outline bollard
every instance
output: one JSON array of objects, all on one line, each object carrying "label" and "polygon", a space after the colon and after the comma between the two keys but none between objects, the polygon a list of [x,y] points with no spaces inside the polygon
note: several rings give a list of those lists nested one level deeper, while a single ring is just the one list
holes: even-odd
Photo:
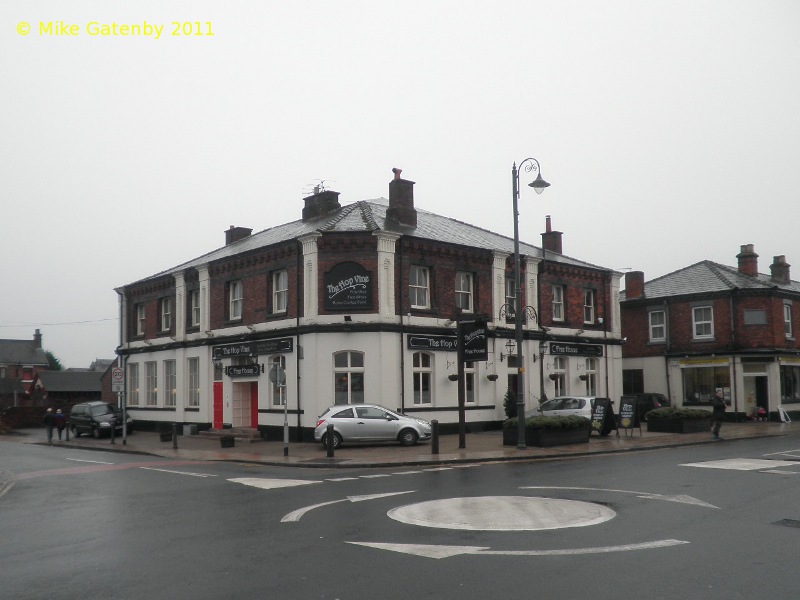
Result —
[{"label": "bollard", "polygon": [[326,441],[327,457],[331,458],[334,457],[334,426],[328,423],[326,431]]},{"label": "bollard", "polygon": [[177,450],[178,446],[177,439],[178,434],[177,432],[178,424],[173,422],[172,427],[172,441],[173,443],[172,448]]},{"label": "bollard", "polygon": [[431,450],[432,454],[439,454],[439,421],[435,419],[431,421],[431,430],[432,434],[431,443]]},{"label": "bollard", "polygon": [[68,443],[70,440],[70,424],[68,420],[67,420],[65,424],[66,440]]},{"label": "bollard", "polygon": [[115,444],[115,433],[116,419],[112,417],[110,421],[111,427],[110,438],[110,442],[112,445]]}]

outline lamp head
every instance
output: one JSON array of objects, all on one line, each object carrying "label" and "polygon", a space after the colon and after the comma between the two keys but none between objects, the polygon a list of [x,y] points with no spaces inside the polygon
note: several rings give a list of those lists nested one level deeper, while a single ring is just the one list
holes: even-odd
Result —
[{"label": "lamp head", "polygon": [[541,177],[541,172],[539,171],[535,180],[528,185],[533,188],[537,194],[541,194],[545,188],[551,185]]}]

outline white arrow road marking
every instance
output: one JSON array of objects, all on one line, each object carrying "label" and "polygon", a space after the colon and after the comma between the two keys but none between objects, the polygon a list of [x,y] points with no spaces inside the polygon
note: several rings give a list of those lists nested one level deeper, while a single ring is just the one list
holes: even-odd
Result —
[{"label": "white arrow road marking", "polygon": [[767,460],[759,459],[725,459],[721,460],[682,464],[681,466],[734,470],[759,470],[780,467],[797,466],[797,463],[793,461]]},{"label": "white arrow road marking", "polygon": [[563,490],[596,491],[615,493],[633,494],[640,498],[676,502],[718,509],[718,507],[687,495],[678,495],[670,496],[652,493],[626,490],[580,487],[533,486],[523,486],[519,489],[540,489]]},{"label": "white arrow road marking", "polygon": [[81,462],[99,464],[103,464],[110,465],[115,463],[100,461],[86,460],[82,459],[66,458],[66,460],[74,461],[77,462]]},{"label": "white arrow road marking", "polygon": [[206,477],[215,477],[218,475],[196,473],[186,472],[177,471],[173,470],[162,469],[146,467],[138,467],[141,469],[146,470],[157,471],[174,474],[185,475],[205,478]]},{"label": "white arrow road marking", "polygon": [[226,480],[228,481],[267,490],[271,489],[275,489],[322,483],[321,481],[305,480],[277,479],[251,478],[235,478]]},{"label": "white arrow road marking", "polygon": [[354,496],[349,496],[343,499],[331,501],[309,506],[290,512],[281,519],[281,522],[297,522],[308,512],[317,508],[347,501],[354,502],[364,501],[405,494],[415,492],[414,491],[408,491],[368,495]]},{"label": "white arrow road marking", "polygon": [[510,551],[492,550],[487,547],[404,544],[353,542],[346,542],[351,544],[425,557],[438,559],[461,555],[496,555],[519,556],[553,556],[595,554],[662,548],[689,543],[681,540],[668,539],[642,543],[611,546],[567,549]]}]

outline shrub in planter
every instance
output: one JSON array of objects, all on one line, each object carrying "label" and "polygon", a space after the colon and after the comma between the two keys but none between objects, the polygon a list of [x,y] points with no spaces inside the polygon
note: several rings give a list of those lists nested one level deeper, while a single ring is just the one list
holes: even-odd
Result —
[{"label": "shrub in planter", "polygon": [[[574,415],[568,416],[535,416],[525,419],[525,429],[526,445],[537,446],[549,446],[588,442],[591,428],[591,421],[587,418]],[[516,445],[518,434],[518,421],[516,417],[503,422],[503,445]]]},{"label": "shrub in planter", "polygon": [[687,408],[665,407],[649,411],[646,416],[647,427],[648,431],[656,432],[687,433],[709,431],[711,424],[711,414],[708,410]]},{"label": "shrub in planter", "polygon": [[515,393],[508,387],[504,399],[504,411],[508,420],[517,416],[517,401]]}]

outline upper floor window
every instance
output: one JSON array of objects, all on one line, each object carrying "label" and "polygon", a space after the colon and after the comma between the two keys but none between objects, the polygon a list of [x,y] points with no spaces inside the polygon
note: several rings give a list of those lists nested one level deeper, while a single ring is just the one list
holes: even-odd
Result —
[{"label": "upper floor window", "polygon": [[160,331],[165,332],[170,331],[172,323],[172,305],[171,298],[161,298],[159,301],[159,305]]},{"label": "upper floor window", "polygon": [[791,338],[793,334],[792,329],[792,304],[786,303],[783,308],[784,312],[784,323],[785,335],[787,338]]},{"label": "upper floor window", "polygon": [[560,285],[554,285],[552,288],[552,319],[555,321],[563,321],[565,317],[564,308],[564,287]]},{"label": "upper floor window", "polygon": [[432,367],[432,361],[431,354],[423,352],[415,352],[413,355],[412,369],[413,385],[413,400],[414,404],[430,404],[432,401],[431,389]]},{"label": "upper floor window", "polygon": [[595,321],[595,311],[596,307],[595,296],[595,290],[584,290],[584,324],[593,324]]},{"label": "upper floor window", "polygon": [[409,274],[409,283],[410,305],[413,308],[430,308],[430,293],[429,270],[427,267],[412,265]]},{"label": "upper floor window", "polygon": [[281,270],[273,273],[272,279],[273,297],[273,313],[287,312],[288,300],[288,272],[285,270]]},{"label": "upper floor window", "polygon": [[334,404],[343,404],[364,403],[364,354],[359,352],[342,351],[334,354]]},{"label": "upper floor window", "polygon": [[455,297],[456,307],[460,309],[464,312],[473,312],[473,274],[465,272],[457,272],[455,283]]},{"label": "upper floor window", "polygon": [[713,324],[713,310],[711,306],[699,306],[693,308],[692,317],[693,315],[693,337],[697,339],[712,338],[714,333]]},{"label": "upper floor window", "polygon": [[200,323],[200,289],[196,289],[189,292],[189,327],[199,327]]},{"label": "upper floor window", "polygon": [[135,306],[136,312],[136,316],[135,331],[137,336],[144,335],[145,331],[145,305],[142,303],[140,303]]},{"label": "upper floor window", "polygon": [[229,320],[238,320],[242,318],[243,292],[242,282],[238,280],[229,282],[229,314],[228,316]]},{"label": "upper floor window", "polygon": [[655,342],[664,341],[666,338],[665,311],[661,310],[656,311],[651,311],[648,313],[649,323],[649,337],[651,342]]}]

